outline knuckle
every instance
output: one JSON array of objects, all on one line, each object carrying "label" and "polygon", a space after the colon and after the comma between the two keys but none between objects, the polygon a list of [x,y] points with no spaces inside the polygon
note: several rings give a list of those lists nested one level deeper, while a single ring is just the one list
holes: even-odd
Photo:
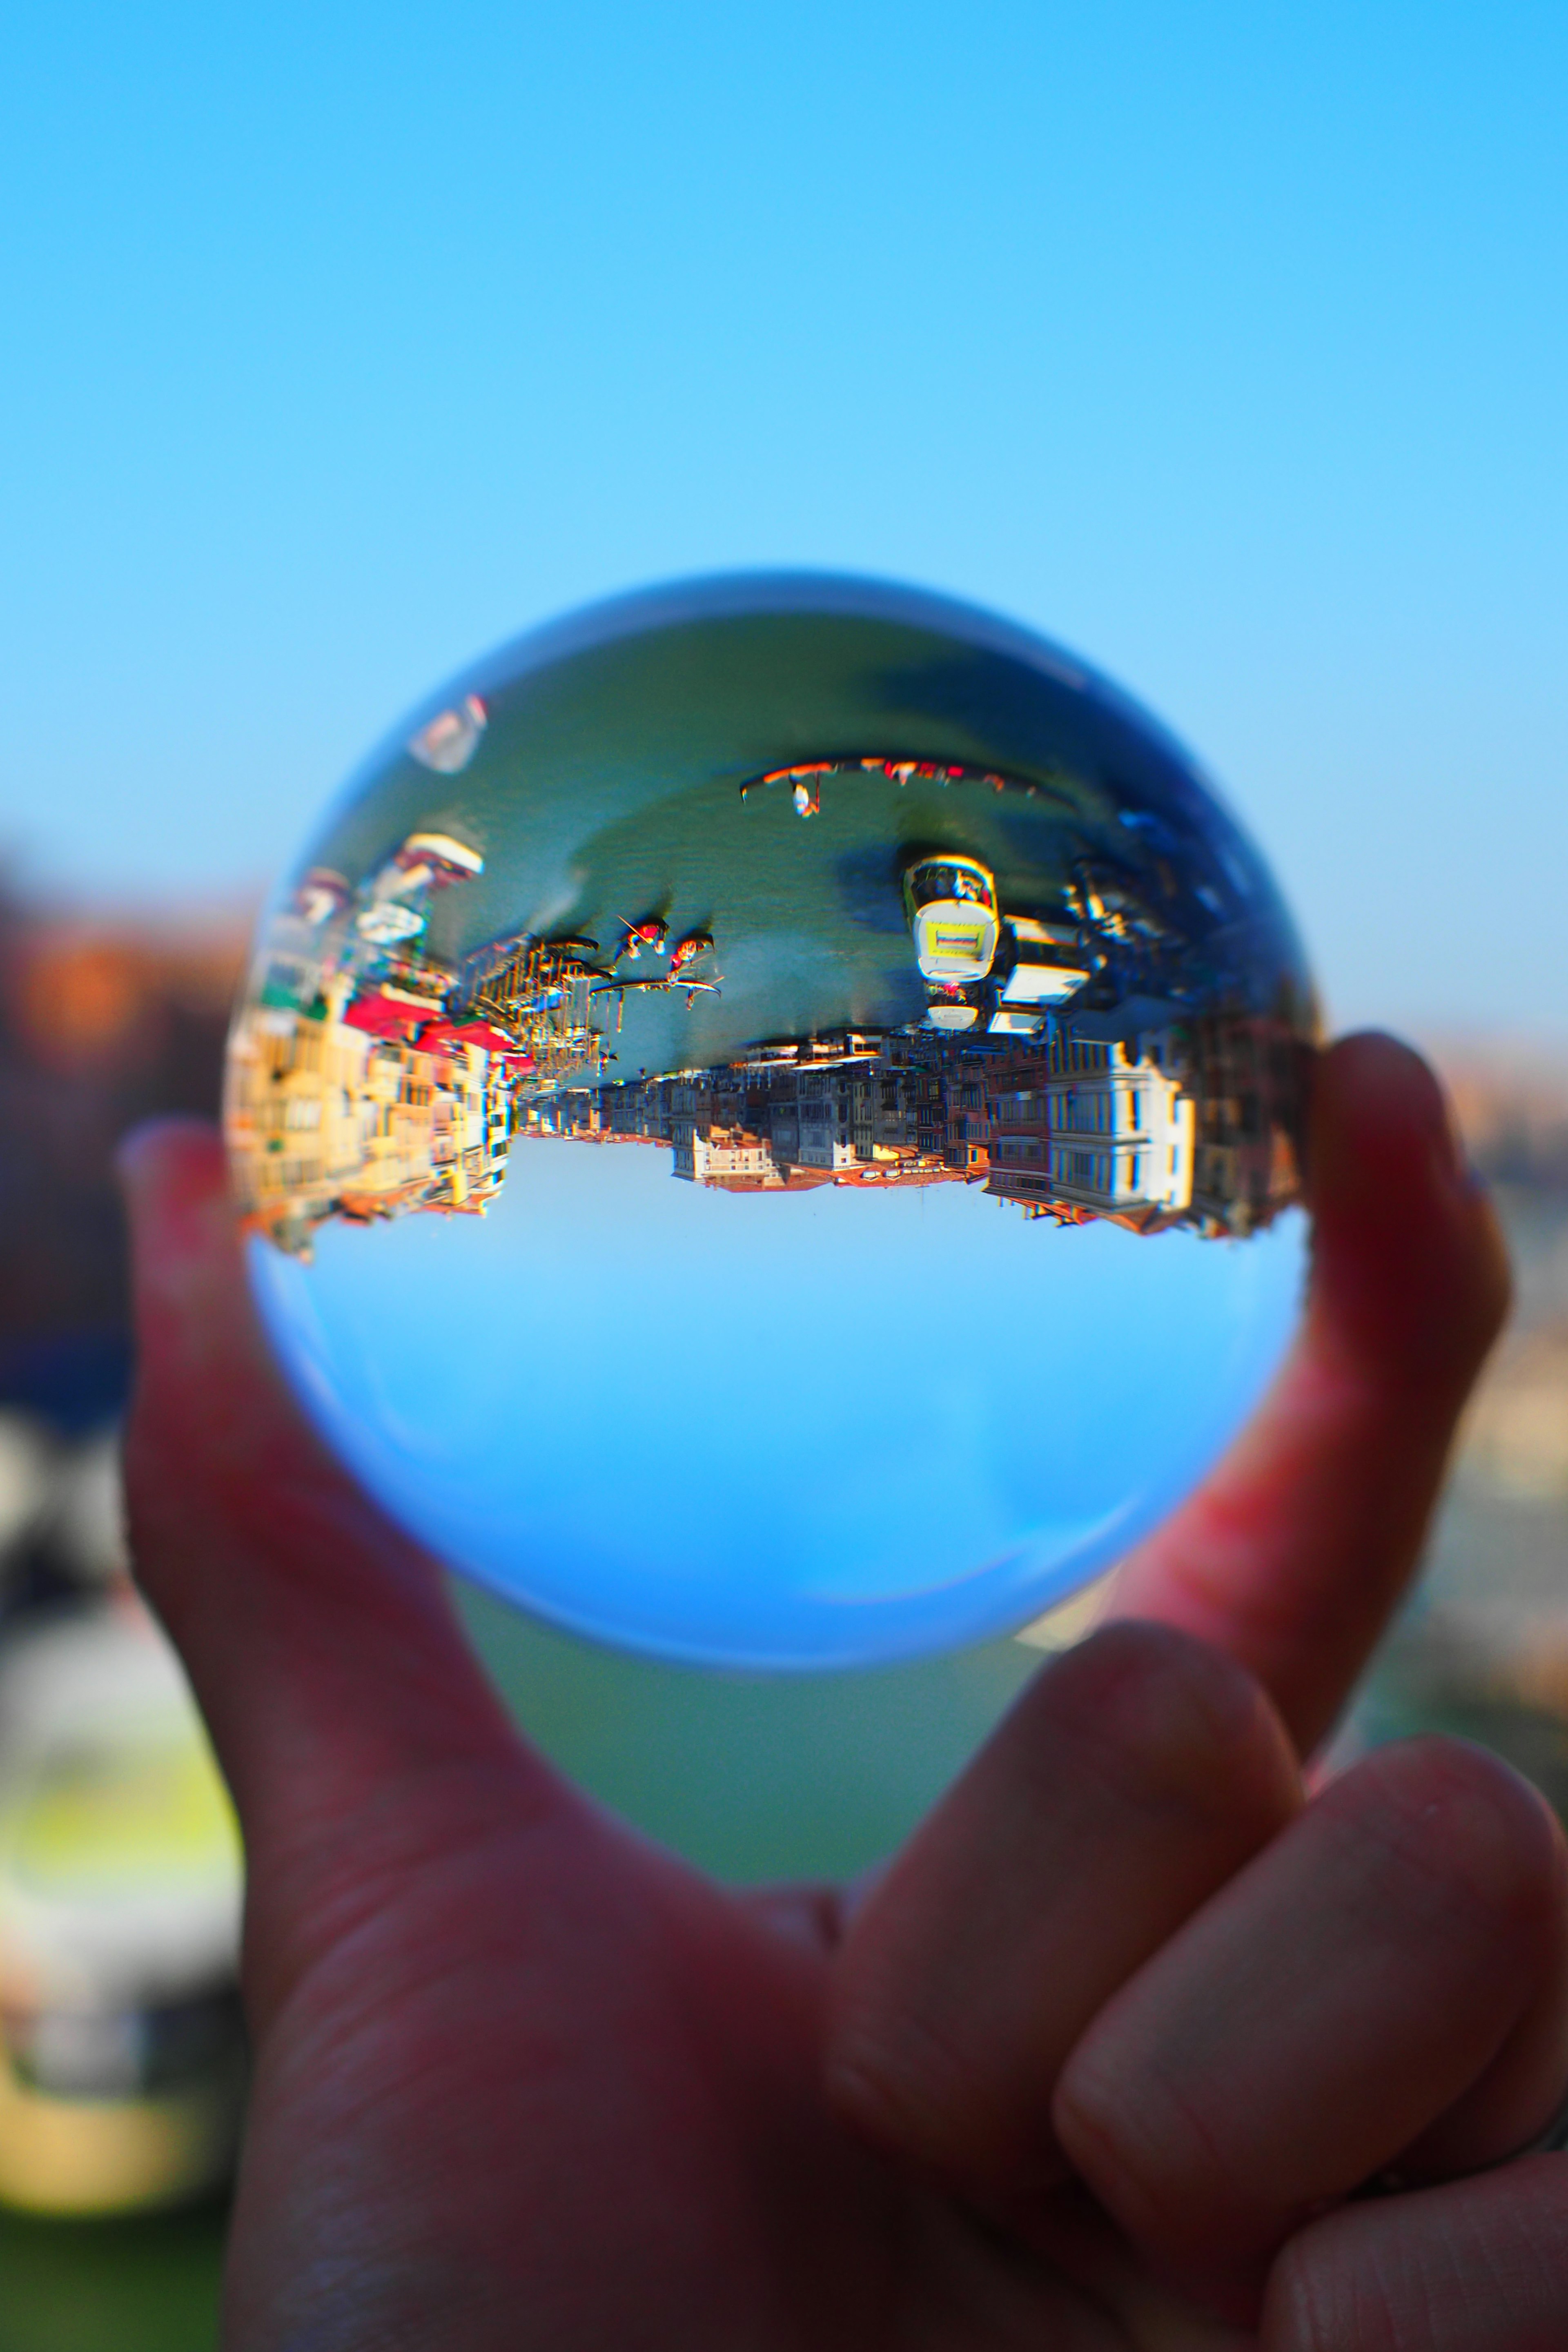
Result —
[{"label": "knuckle", "polygon": [[863,2137],[884,2148],[926,2162],[941,2163],[950,2153],[970,2105],[967,2067],[963,2054],[934,2024],[905,2009],[894,2013],[880,2006],[856,2006],[837,2020],[826,2053],[826,2083],[829,2105]]},{"label": "knuckle", "polygon": [[1332,2222],[1291,2240],[1280,2252],[1269,2278],[1263,2316],[1263,2338],[1271,2352],[1343,2352],[1352,2345],[1357,2352],[1396,2352],[1410,2339],[1401,2332],[1396,2311],[1379,2264],[1367,2262],[1358,2242],[1353,2255],[1339,2244],[1346,2232]]},{"label": "knuckle", "polygon": [[1382,1848],[1394,1872],[1424,1907],[1461,1912],[1499,1930],[1555,1937],[1563,1921],[1565,1875],[1563,1835],[1541,1793],[1501,1759],[1461,1739],[1434,1734],[1379,1750],[1349,1776],[1342,1801],[1359,1829]]},{"label": "knuckle", "polygon": [[1256,1801],[1276,1811],[1295,1780],[1287,1743],[1259,1685],[1238,1662],[1189,1634],[1155,1623],[1129,1622],[1104,1628],[1053,1669],[1055,1706],[1106,1776],[1136,1799],[1230,1810]]}]

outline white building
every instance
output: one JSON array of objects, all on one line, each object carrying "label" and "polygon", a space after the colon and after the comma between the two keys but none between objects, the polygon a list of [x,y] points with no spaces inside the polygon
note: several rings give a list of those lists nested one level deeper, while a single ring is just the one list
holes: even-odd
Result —
[{"label": "white building", "polygon": [[1180,1082],[1149,1061],[1052,1080],[1046,1083],[1049,1177],[1056,1194],[1065,1202],[1110,1213],[1127,1213],[1151,1208],[1175,1214],[1190,1206],[1193,1190],[1194,1106]]},{"label": "white building", "polygon": [[854,1143],[822,1128],[803,1127],[798,1150],[795,1157],[796,1164],[810,1169],[828,1170],[836,1173],[855,1168],[859,1163]]},{"label": "white building", "polygon": [[1194,1106],[1182,1084],[1150,1057],[1129,1063],[1121,1051],[1104,1054],[1104,1067],[1041,1075],[1035,1086],[994,1097],[990,1161],[998,1190],[1106,1214],[1180,1213],[1190,1206],[1193,1198]]},{"label": "white building", "polygon": [[682,1120],[676,1128],[672,1138],[674,1151],[673,1173],[679,1177],[706,1184],[742,1181],[777,1187],[783,1181],[767,1140],[745,1130],[715,1126],[704,1131]]}]

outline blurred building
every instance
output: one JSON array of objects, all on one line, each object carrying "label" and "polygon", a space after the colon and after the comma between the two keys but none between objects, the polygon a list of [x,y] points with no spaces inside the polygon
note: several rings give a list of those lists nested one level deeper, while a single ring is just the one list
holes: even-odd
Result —
[{"label": "blurred building", "polygon": [[1431,1537],[1421,1591],[1390,1641],[1358,1706],[1355,1731],[1373,1739],[1437,1727],[1491,1745],[1538,1782],[1568,1817],[1568,1056],[1506,1039],[1436,1047],[1468,1153],[1491,1182],[1514,1270],[1514,1309],[1462,1422],[1451,1477]]},{"label": "blurred building", "polygon": [[235,1979],[241,1870],[234,1822],[178,1666],[126,1589],[114,1420],[123,1404],[131,1358],[127,1251],[112,1152],[127,1128],[157,1112],[217,1113],[226,1033],[248,929],[242,916],[164,925],[51,913],[0,895],[0,2201],[56,2213],[115,2212],[176,2200],[222,2183],[233,2159],[246,2063]]},{"label": "blurred building", "polygon": [[1497,1184],[1568,1193],[1568,1050],[1504,1038],[1456,1040],[1438,1038],[1427,1044],[1448,1087],[1467,1148],[1483,1173]]},{"label": "blurred building", "polygon": [[125,1237],[111,1156],[121,1135],[156,1112],[217,1112],[224,1037],[243,961],[247,924],[241,914],[163,925],[49,913],[0,892],[0,1401],[28,1404],[50,1420],[81,1427],[115,1409],[125,1380],[129,1316]]}]

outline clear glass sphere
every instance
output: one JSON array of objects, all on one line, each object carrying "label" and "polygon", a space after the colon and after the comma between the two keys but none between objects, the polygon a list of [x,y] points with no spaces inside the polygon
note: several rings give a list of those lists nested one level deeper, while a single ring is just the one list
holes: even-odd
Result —
[{"label": "clear glass sphere", "polygon": [[1178,745],[1123,695],[1048,643],[987,614],[887,584],[808,576],[734,576],[616,600],[527,636],[454,681],[370,757],[289,875],[265,919],[229,1049],[227,1139],[257,1296],[277,1349],[321,1429],[388,1510],[451,1565],[569,1629],[663,1656],[755,1666],[860,1664],[979,1639],[1021,1623],[1110,1564],[1196,1481],[1258,1400],[1294,1323],[1306,1248],[1298,1173],[1314,1003],[1300,948],[1267,868]]}]

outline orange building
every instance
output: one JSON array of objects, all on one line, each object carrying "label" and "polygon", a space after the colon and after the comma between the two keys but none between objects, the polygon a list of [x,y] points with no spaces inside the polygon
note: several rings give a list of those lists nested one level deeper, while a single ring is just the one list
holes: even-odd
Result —
[{"label": "orange building", "polygon": [[344,990],[338,988],[321,1012],[252,1004],[237,1025],[230,1046],[225,1109],[243,1222],[293,1255],[309,1258],[316,1228],[330,1217],[362,1223],[416,1211],[481,1213],[503,1181],[510,1144],[510,1091],[504,1057],[469,1042],[448,1039],[428,1048],[397,1035],[376,1035],[346,1021]]}]

